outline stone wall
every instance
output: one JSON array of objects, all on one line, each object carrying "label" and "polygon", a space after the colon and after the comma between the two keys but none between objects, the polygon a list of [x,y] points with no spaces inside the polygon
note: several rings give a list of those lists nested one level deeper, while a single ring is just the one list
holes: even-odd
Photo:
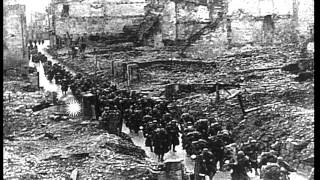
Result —
[{"label": "stone wall", "polygon": [[20,67],[20,65],[27,63],[27,54],[25,46],[27,33],[26,30],[26,17],[25,12],[26,8],[25,5],[16,4],[12,5],[13,4],[9,5],[4,5],[3,32],[3,40],[7,48],[8,48],[6,52],[3,60],[4,60],[3,64],[5,69],[9,67]]},{"label": "stone wall", "polygon": [[[56,5],[55,9],[56,21],[56,33],[58,36],[62,36],[68,32],[71,34],[81,34],[85,33],[90,34],[102,33],[103,32],[107,34],[110,33],[122,33],[124,25],[130,25],[137,24],[143,19],[145,2],[141,0],[112,1],[110,0],[99,3],[93,0],[87,0],[82,2],[76,1],[67,3],[62,1]],[[67,17],[62,17],[63,5],[69,5],[69,13]]]}]

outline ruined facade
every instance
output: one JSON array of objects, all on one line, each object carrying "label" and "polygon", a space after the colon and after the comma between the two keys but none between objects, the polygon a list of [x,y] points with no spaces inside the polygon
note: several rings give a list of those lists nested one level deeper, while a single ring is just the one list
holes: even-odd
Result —
[{"label": "ruined facade", "polygon": [[35,12],[31,14],[31,21],[29,25],[28,23],[28,39],[33,40],[43,39],[47,39],[49,38],[47,33],[49,29],[49,21],[48,14],[44,13]]},{"label": "ruined facade", "polygon": [[185,40],[205,26],[216,19],[219,12],[223,13],[223,21],[219,23],[219,28],[211,33],[204,35],[193,44],[194,53],[199,52],[205,54],[209,52],[221,52],[231,43],[234,45],[241,45],[249,43],[265,44],[272,43],[278,43],[298,40],[301,35],[306,37],[310,36],[310,32],[314,25],[314,0],[285,0],[281,1],[267,0],[194,0],[175,1],[167,0],[165,1],[151,1],[155,4],[159,3],[163,5],[162,12],[162,22],[161,26],[163,39],[178,40],[180,39]]},{"label": "ruined facade", "polygon": [[59,0],[53,0],[52,4],[53,12],[53,19],[54,23],[53,25],[55,29],[55,34],[62,37],[67,33],[71,34],[75,36],[85,34],[99,34],[104,33],[106,34],[119,33],[123,32],[123,27],[126,25],[138,24],[143,19],[144,11],[144,7],[146,4],[144,0],[115,0],[117,1],[107,0],[102,1],[94,0],[77,0],[73,1]]},{"label": "ruined facade", "polygon": [[27,63],[26,38],[26,17],[25,13],[26,9],[25,5],[17,4],[11,4],[5,0],[3,10],[4,14],[3,23],[3,40],[5,49],[3,50],[5,51],[3,59],[3,68],[6,69],[12,67],[17,68],[22,67],[23,64]]}]

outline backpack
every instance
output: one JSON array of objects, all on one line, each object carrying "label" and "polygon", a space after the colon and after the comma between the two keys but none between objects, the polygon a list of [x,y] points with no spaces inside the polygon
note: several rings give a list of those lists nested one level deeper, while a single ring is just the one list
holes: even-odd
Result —
[{"label": "backpack", "polygon": [[263,168],[262,166],[262,170],[261,173],[262,177],[269,179],[275,180],[279,180],[281,175],[280,166],[274,163],[269,163],[271,164],[265,165]]}]

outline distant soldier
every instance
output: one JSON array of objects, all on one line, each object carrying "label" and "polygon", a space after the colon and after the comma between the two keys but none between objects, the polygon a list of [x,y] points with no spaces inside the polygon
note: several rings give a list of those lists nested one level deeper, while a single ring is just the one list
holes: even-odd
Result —
[{"label": "distant soldier", "polygon": [[146,138],[145,142],[145,146],[148,147],[150,147],[150,151],[153,152],[153,148],[152,147],[154,146],[153,139],[154,134],[157,124],[156,120],[154,123],[151,119],[151,121],[148,121],[145,125],[145,126],[143,130],[144,137]]},{"label": "distant soldier", "polygon": [[202,134],[202,138],[205,139],[207,139],[208,135],[208,128],[209,124],[208,123],[208,119],[199,119],[195,124],[195,126],[196,130],[200,132]]},{"label": "distant soldier", "polygon": [[289,178],[290,171],[291,172],[296,172],[297,170],[293,168],[285,161],[284,161],[283,157],[278,157],[277,159],[277,163],[280,167],[280,169],[282,177],[285,177],[282,179],[288,180]]},{"label": "distant soldier", "polygon": [[217,122],[213,123],[209,126],[209,131],[208,132],[209,136],[213,136],[217,135],[218,132],[222,130],[222,129],[221,125]]},{"label": "distant soldier", "polygon": [[154,133],[153,141],[154,143],[154,151],[157,156],[159,161],[164,161],[163,157],[165,156],[163,155],[169,151],[169,149],[168,134],[164,128],[157,128]]},{"label": "distant soldier", "polygon": [[221,135],[218,135],[214,136],[210,136],[208,139],[208,146],[209,148],[212,152],[217,158],[217,162],[219,162],[220,169],[222,169],[224,162],[224,143]]},{"label": "distant soldier", "polygon": [[254,168],[255,172],[256,175],[260,175],[259,174],[257,169],[259,168],[257,159],[258,157],[259,150],[257,145],[257,141],[253,139],[249,144],[245,144],[242,148],[241,150],[244,151],[244,152],[249,158],[252,168]]},{"label": "distant soldier", "polygon": [[169,140],[170,150],[172,145],[172,147],[173,152],[176,152],[175,147],[175,146],[179,145],[179,131],[180,131],[176,120],[171,120],[173,121],[170,121],[166,127],[167,132],[168,132]]},{"label": "distant soldier", "polygon": [[248,157],[246,157],[243,151],[239,151],[237,154],[237,156],[234,162],[230,162],[225,165],[227,167],[232,169],[232,171],[231,176],[232,180],[250,180],[249,175],[248,177],[247,172],[251,170],[250,162],[249,161]]},{"label": "distant soldier", "polygon": [[198,160],[200,164],[199,173],[202,174],[209,176],[209,179],[212,180],[217,170],[216,167],[216,159],[214,155],[208,148],[204,148],[198,158]]},{"label": "distant soldier", "polygon": [[272,163],[268,162],[268,163],[262,166],[261,170],[260,179],[267,180],[280,180],[281,178],[281,167],[276,163]]},{"label": "distant soldier", "polygon": [[268,162],[272,163],[276,163],[277,161],[277,156],[275,155],[275,151],[271,150],[270,152],[264,152],[261,154],[260,163],[259,161],[259,165],[260,169],[264,164],[265,166]]},{"label": "distant soldier", "polygon": [[69,86],[67,82],[67,79],[63,79],[61,83],[61,89],[63,94],[66,95],[66,91],[67,92],[69,87],[67,86]]}]

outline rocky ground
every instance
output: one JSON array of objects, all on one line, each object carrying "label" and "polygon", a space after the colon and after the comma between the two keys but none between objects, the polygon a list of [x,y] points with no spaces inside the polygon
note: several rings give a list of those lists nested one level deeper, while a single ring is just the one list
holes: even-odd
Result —
[{"label": "rocky ground", "polygon": [[79,179],[136,179],[153,178],[156,176],[150,173],[150,169],[153,169],[156,164],[151,162],[146,156],[144,151],[139,147],[135,146],[127,135],[123,134],[123,138],[108,133],[97,128],[97,124],[90,121],[85,121],[81,118],[74,118],[70,117],[59,119],[55,119],[50,118],[60,110],[57,106],[52,106],[39,111],[33,112],[30,108],[46,100],[50,100],[50,94],[42,91],[34,92],[25,92],[19,86],[20,82],[9,81],[11,82],[4,82],[4,94],[5,99],[3,108],[4,116],[4,120],[3,124],[4,128],[3,165],[3,174],[5,179],[69,179],[76,174]]},{"label": "rocky ground", "polygon": [[[192,93],[183,98],[176,101],[184,110],[191,110],[205,116],[209,115],[221,121],[234,121],[236,135],[238,141],[245,141],[249,135],[269,143],[275,142],[276,138],[280,138],[284,143],[281,149],[282,156],[302,173],[310,173],[311,166],[302,160],[313,155],[314,151],[314,100],[313,79],[299,82],[295,81],[297,74],[282,70],[283,66],[301,61],[313,62],[313,57],[301,58],[297,49],[293,46],[278,46],[270,47],[249,46],[238,49],[231,49],[229,53],[215,59],[217,68],[209,67],[203,68],[180,66],[165,67],[160,65],[150,67],[143,69],[142,73],[146,78],[135,87],[152,88],[164,87],[160,84],[171,82],[189,83],[214,82],[239,83],[241,88],[229,91],[241,91],[245,109],[251,111],[244,116],[236,98],[228,99],[229,95],[221,90],[221,98],[219,103],[215,103],[215,94],[202,94]],[[49,118],[58,108],[53,106],[33,113],[31,108],[42,101],[50,99],[50,94],[43,92],[25,92],[20,88],[21,81],[9,81],[4,83],[4,104],[3,108],[4,116],[4,179],[68,179],[76,174],[85,179],[143,179],[148,177],[152,179],[156,176],[149,171],[156,165],[150,159],[145,157],[145,152],[128,140],[124,140],[117,136],[109,134],[97,128],[97,124],[77,118],[68,118],[58,121]],[[168,59],[176,56],[176,54],[165,50],[158,51],[148,48],[136,48],[128,46],[110,54],[103,52],[97,58],[102,71],[110,69],[111,59],[123,59],[127,61],[148,61],[158,59]],[[89,49],[85,60],[69,60],[65,50],[58,51],[58,60],[76,72],[94,72],[95,57]],[[230,174],[222,173],[217,173],[218,179],[226,179]],[[112,50],[111,46],[108,51]]]},{"label": "rocky ground", "polygon": [[[307,71],[313,73],[313,55],[301,57],[300,49],[293,44],[286,44],[288,45],[265,46],[246,46],[238,48],[234,48],[222,55],[213,59],[216,63],[217,67],[205,67],[174,65],[170,66],[160,65],[155,65],[142,69],[142,82],[138,83],[135,87],[152,89],[158,89],[164,86],[160,84],[177,83],[199,83],[212,82],[237,83],[241,85],[242,96],[245,109],[251,111],[244,116],[239,106],[239,102],[235,99],[222,100],[220,103],[213,103],[215,98],[215,94],[191,94],[191,96],[177,101],[177,103],[186,109],[192,110],[198,112],[208,113],[221,121],[232,120],[236,125],[235,129],[239,141],[245,141],[249,135],[262,140],[269,138],[269,143],[272,144],[279,137],[284,143],[282,150],[285,157],[293,166],[307,172],[312,168],[302,160],[313,155],[314,103],[314,83],[312,78],[301,81],[296,80],[300,73],[293,70],[284,69],[284,66],[300,63],[299,72]],[[112,59],[119,59],[122,57],[126,57],[132,61],[142,62],[163,59],[171,60],[169,59],[190,60],[187,58],[183,59],[179,59],[176,53],[168,50],[156,51],[147,48],[143,51],[139,48],[127,47],[130,49],[129,53],[121,52],[122,51],[109,53],[109,56],[97,57],[98,61],[109,61]],[[89,57],[78,67],[85,67],[94,62],[94,59]],[[66,65],[71,64],[75,69],[79,69],[71,62],[63,61]],[[108,69],[107,63],[102,69]]]}]

